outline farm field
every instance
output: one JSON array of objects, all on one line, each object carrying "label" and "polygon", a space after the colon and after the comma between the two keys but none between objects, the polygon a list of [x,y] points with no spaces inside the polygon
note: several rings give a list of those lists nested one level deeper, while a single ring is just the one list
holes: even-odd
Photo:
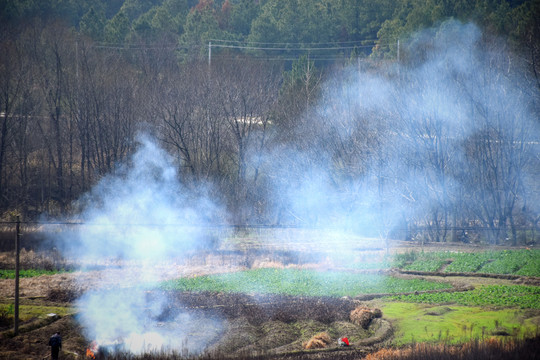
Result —
[{"label": "farm field", "polygon": [[[465,247],[460,251],[436,248],[419,250],[402,248],[387,255],[384,250],[352,253],[348,262],[336,261],[329,255],[319,262],[295,261],[267,253],[194,256],[181,264],[162,283],[143,283],[150,298],[164,292],[169,300],[168,309],[187,309],[196,313],[211,311],[227,321],[225,330],[202,320],[198,325],[205,328],[205,334],[192,329],[192,334],[211,339],[209,348],[216,354],[223,353],[239,358],[249,358],[250,354],[260,354],[273,358],[320,358],[321,350],[325,358],[359,359],[382,348],[407,346],[418,343],[460,346],[471,341],[494,339],[498,341],[537,339],[540,332],[540,289],[536,271],[540,268],[539,249],[501,249],[484,251]],[[82,358],[89,341],[76,321],[80,309],[74,307],[74,300],[84,292],[95,289],[92,280],[99,278],[102,271],[118,271],[117,266],[66,272],[27,268],[21,278],[22,297],[20,310],[21,332],[17,337],[12,335],[13,298],[7,290],[13,283],[8,261],[0,257],[3,268],[0,272],[0,288],[4,289],[0,298],[0,359],[44,358],[47,354],[46,340],[57,329],[64,334],[64,359]],[[358,307],[382,310],[382,318],[373,318],[367,328],[352,321],[351,312]],[[320,349],[305,349],[306,345],[315,335],[326,333],[333,341]],[[336,338],[347,335],[352,346],[348,348],[338,348]],[[76,277],[86,278],[87,287],[81,287]],[[189,338],[185,344],[196,340]]]},{"label": "farm field", "polygon": [[540,277],[540,250],[536,249],[522,249],[518,250],[503,250],[495,251],[491,250],[479,252],[471,252],[463,253],[447,251],[431,252],[413,252],[402,254],[396,257],[395,264],[404,270],[451,273],[501,274],[507,274]]}]

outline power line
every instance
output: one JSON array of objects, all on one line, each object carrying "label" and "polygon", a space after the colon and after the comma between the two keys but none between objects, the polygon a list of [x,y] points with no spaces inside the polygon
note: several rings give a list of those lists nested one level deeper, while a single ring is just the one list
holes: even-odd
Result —
[{"label": "power line", "polygon": [[236,40],[214,39],[210,39],[208,40],[213,42],[236,43],[250,44],[265,45],[289,45],[293,46],[300,45],[304,45],[302,46],[309,45],[317,46],[326,45],[333,45],[338,44],[336,45],[347,44],[362,43],[371,42],[376,43],[379,39],[368,39],[351,41],[335,42],[329,42],[307,43],[299,42],[295,43],[287,42],[264,42],[246,41]]},{"label": "power line", "polygon": [[266,50],[289,51],[313,51],[336,50],[343,50],[359,48],[360,47],[369,48],[374,47],[371,45],[358,46],[336,47],[322,47],[318,48],[312,47],[299,47],[295,48],[281,47],[257,47],[247,46],[231,45],[211,44],[210,47],[227,48],[241,49],[252,50]]}]

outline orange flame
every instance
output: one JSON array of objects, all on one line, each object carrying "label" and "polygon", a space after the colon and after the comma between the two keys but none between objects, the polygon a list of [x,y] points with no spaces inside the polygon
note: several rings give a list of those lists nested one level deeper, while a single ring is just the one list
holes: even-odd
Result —
[{"label": "orange flame", "polygon": [[89,359],[96,359],[95,354],[98,348],[97,343],[94,341],[92,341],[86,351],[86,357]]}]

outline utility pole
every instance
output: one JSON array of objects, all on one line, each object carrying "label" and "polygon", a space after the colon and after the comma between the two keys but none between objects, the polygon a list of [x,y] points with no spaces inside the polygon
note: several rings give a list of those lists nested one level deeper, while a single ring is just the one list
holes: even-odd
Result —
[{"label": "utility pole", "polygon": [[14,335],[18,335],[19,321],[19,279],[20,257],[20,219],[17,215],[16,225],[16,229],[15,250],[16,254],[15,263],[15,294],[14,315]]},{"label": "utility pole", "polygon": [[399,64],[400,60],[400,41],[398,38],[397,43],[397,61]]},{"label": "utility pole", "polygon": [[211,45],[212,47],[211,40],[208,45],[208,64],[210,68],[211,62]]}]

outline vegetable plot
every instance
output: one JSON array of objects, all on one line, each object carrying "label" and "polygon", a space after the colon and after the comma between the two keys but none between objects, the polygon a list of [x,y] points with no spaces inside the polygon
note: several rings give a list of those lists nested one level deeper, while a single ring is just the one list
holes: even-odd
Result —
[{"label": "vegetable plot", "polygon": [[540,250],[536,249],[531,250],[527,249],[514,250],[488,251],[470,253],[444,252],[426,252],[401,254],[397,254],[394,259],[394,266],[406,270],[435,272],[440,271],[447,273],[479,273],[502,274],[508,274],[528,276],[540,276]]},{"label": "vegetable plot", "polygon": [[398,295],[389,297],[390,300],[418,303],[441,304],[455,304],[467,306],[486,306],[507,307],[527,309],[540,309],[540,287],[517,285],[490,285],[478,287],[471,291],[461,292],[422,293],[415,295]]},{"label": "vegetable plot", "polygon": [[264,268],[224,274],[186,278],[182,278],[164,283],[163,288],[185,291],[205,291],[243,293],[268,293],[301,296],[356,296],[362,294],[389,293],[402,293],[429,290],[446,289],[452,287],[446,283],[433,282],[420,279],[404,279],[381,275],[374,275],[358,274],[347,272],[322,272],[313,270],[279,269]]}]

